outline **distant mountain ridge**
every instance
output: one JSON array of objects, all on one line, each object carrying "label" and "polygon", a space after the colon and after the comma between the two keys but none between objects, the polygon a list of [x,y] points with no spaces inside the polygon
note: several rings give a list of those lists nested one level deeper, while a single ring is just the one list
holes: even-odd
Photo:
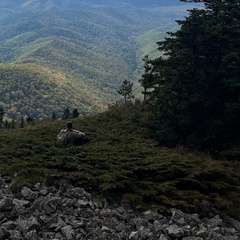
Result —
[{"label": "distant mountain ridge", "polygon": [[52,10],[50,11],[57,10],[81,10],[84,8],[103,6],[108,7],[125,7],[148,8],[163,7],[180,6],[184,6],[188,4],[181,2],[178,0],[153,0],[149,1],[143,0],[9,0],[1,0],[0,5],[0,20],[6,17],[14,15],[16,13],[28,11],[45,11]]},{"label": "distant mountain ridge", "polygon": [[90,0],[70,0],[72,1],[66,0],[10,0],[12,1],[6,0],[1,0],[0,9],[3,9],[11,11],[12,10],[16,11],[17,10],[45,10],[62,9],[66,10],[73,9],[77,10],[87,6],[112,6],[116,7],[123,6],[129,6],[141,8],[149,7],[178,6],[185,4],[177,0],[153,0],[149,1],[143,0]]},{"label": "distant mountain ridge", "polygon": [[[9,116],[14,118],[24,115],[28,115],[39,118],[49,116],[49,113],[56,111],[58,117],[66,106],[78,108],[83,115],[105,109],[108,103],[119,99],[117,91],[124,80],[136,81],[139,76],[139,66],[143,54],[153,53],[157,51],[156,36],[163,37],[163,33],[177,26],[175,20],[183,17],[186,12],[187,6],[175,6],[160,8],[149,8],[102,6],[96,6],[95,3],[118,3],[118,1],[97,1],[93,0],[87,1],[68,1],[60,0],[56,1],[30,0],[9,1],[1,0],[0,5],[0,13],[2,8],[10,10],[5,12],[6,16],[0,20],[0,64],[4,64],[0,71],[0,90],[2,94],[0,100],[0,107],[4,108]],[[26,85],[17,83],[21,69],[25,69],[21,79],[28,78],[29,91],[26,91]],[[43,99],[35,92],[45,84],[47,91],[43,91]],[[55,91],[54,86],[63,89],[63,91]],[[70,9],[70,2],[72,7],[76,3],[76,10]],[[49,98],[49,104],[41,105],[39,101],[46,103]],[[51,3],[53,7],[44,8]],[[137,1],[129,1],[133,3],[142,3]],[[120,3],[127,4],[127,0]],[[84,4],[89,6],[80,8]],[[11,74],[14,81],[10,81]],[[75,90],[71,95],[71,89]],[[28,108],[26,104],[32,104]]]},{"label": "distant mountain ridge", "polygon": [[[50,11],[67,10],[81,10],[85,8],[98,7],[100,6],[105,7],[133,7],[141,9],[144,8],[172,7],[177,6],[179,7],[184,6],[189,6],[189,3],[185,3],[178,0],[153,0],[149,1],[145,0],[0,0],[0,20],[6,17],[11,16],[17,13],[29,11],[47,11],[52,10]],[[196,6],[196,4],[191,4]]]}]

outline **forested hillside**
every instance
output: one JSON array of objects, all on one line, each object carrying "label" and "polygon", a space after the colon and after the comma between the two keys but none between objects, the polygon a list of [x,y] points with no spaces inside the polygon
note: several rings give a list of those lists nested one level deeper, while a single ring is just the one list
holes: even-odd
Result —
[{"label": "forested hillside", "polygon": [[[60,72],[51,70],[48,68],[31,64],[2,64],[0,67],[0,85],[1,97],[0,104],[5,109],[7,109],[7,114],[14,119],[18,119],[19,116],[24,116],[33,117],[38,116],[45,117],[49,117],[53,115],[53,113],[62,113],[67,106],[71,106],[71,108],[78,108],[81,115],[85,115],[90,112],[94,112],[101,111],[105,109],[101,99],[97,91],[92,88],[82,82],[73,81]],[[82,90],[80,96],[78,89]],[[35,113],[35,115],[31,115],[30,113]],[[90,100],[91,98],[91,102],[87,102]]]},{"label": "forested hillside", "polygon": [[[12,72],[12,76],[6,75],[4,71],[1,77],[1,92],[13,92],[16,88],[26,94],[21,95],[22,104],[10,95],[3,94],[0,99],[1,105],[10,117],[19,117],[24,114],[35,118],[44,117],[51,112],[56,112],[59,117],[62,113],[63,109],[72,103],[81,113],[86,114],[94,111],[100,111],[106,107],[108,103],[116,100],[120,97],[116,93],[123,80],[137,81],[142,64],[142,55],[157,51],[156,37],[176,26],[175,19],[181,18],[187,14],[186,7],[176,7],[143,9],[139,8],[90,7],[77,10],[64,10],[29,12],[18,13],[5,18],[0,21],[0,63],[5,64],[1,69]],[[34,103],[40,101],[41,91],[36,95],[36,91],[24,91],[16,81],[20,69],[25,69],[26,81],[31,78],[31,82],[37,81],[36,85],[41,86],[56,81],[57,86],[60,81],[67,91],[57,91],[51,85],[47,86],[48,92],[48,98],[54,102],[43,108]],[[21,105],[29,102],[31,98],[32,107],[26,106],[23,112]],[[6,3],[5,7],[10,9],[12,4]],[[46,93],[42,101],[46,103]],[[158,35],[151,35],[152,30]],[[142,38],[146,39],[142,42],[138,40]],[[17,64],[16,68],[11,64]],[[62,79],[68,79],[68,81],[62,81]],[[58,99],[66,99],[66,101],[62,101]],[[46,79],[43,83],[41,79]],[[1,7],[5,6],[2,2]]]}]

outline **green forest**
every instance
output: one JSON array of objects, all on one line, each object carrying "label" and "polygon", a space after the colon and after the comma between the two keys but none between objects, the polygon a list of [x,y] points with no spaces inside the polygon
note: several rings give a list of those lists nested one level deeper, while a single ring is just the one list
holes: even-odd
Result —
[{"label": "green forest", "polygon": [[[2,94],[0,101],[0,107],[4,108],[10,118],[18,119],[22,116],[30,116],[34,118],[43,118],[47,116],[51,116],[52,112],[56,112],[57,116],[61,116],[63,109],[67,107],[78,108],[81,112],[81,116],[106,109],[107,105],[119,99],[116,92],[124,79],[128,79],[136,83],[142,71],[142,60],[143,54],[151,54],[157,51],[157,37],[164,36],[163,32],[173,29],[176,25],[175,17],[181,18],[186,8],[174,7],[167,9],[147,9],[98,7],[76,10],[26,12],[17,14],[0,21],[0,60],[2,72],[0,80]],[[16,88],[23,93],[18,93],[20,101],[15,97]],[[18,84],[23,80],[25,84]],[[19,69],[24,69],[21,74]],[[18,75],[22,77],[18,81]],[[39,100],[43,95],[42,102]]]},{"label": "green forest", "polygon": [[[20,120],[19,116],[30,117],[34,117],[41,116],[41,118],[45,118],[49,117],[54,113],[62,113],[67,106],[71,106],[73,108],[77,108],[81,111],[80,115],[85,115],[90,112],[96,112],[106,110],[101,103],[101,100],[97,91],[90,90],[88,85],[80,82],[74,83],[65,75],[60,72],[51,70],[48,68],[33,64],[2,64],[0,67],[0,89],[1,93],[0,106],[6,111],[8,116],[10,116],[16,120]],[[81,96],[79,95],[78,88],[82,88],[82,92]],[[92,102],[87,102],[90,98]]]},{"label": "green forest", "polygon": [[153,136],[162,144],[168,146],[175,146],[179,144],[198,149],[208,149],[216,152],[216,155],[223,156],[234,159],[239,159],[240,128],[239,124],[240,114],[240,76],[239,19],[239,12],[240,8],[239,1],[203,1],[205,4],[205,9],[194,9],[190,11],[190,16],[184,20],[177,21],[182,29],[175,32],[167,33],[170,35],[164,40],[158,42],[159,50],[165,54],[155,59],[145,58],[145,72],[141,80],[145,96],[149,103],[149,118],[148,125],[152,132]]}]

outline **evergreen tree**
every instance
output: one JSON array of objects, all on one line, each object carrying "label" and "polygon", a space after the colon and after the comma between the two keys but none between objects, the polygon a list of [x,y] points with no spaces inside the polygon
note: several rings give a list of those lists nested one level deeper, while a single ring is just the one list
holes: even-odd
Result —
[{"label": "evergreen tree", "polygon": [[129,82],[131,81],[125,80],[124,80],[122,85],[118,91],[117,92],[122,96],[123,96],[125,103],[128,100],[132,99],[133,98],[134,98],[132,91],[133,91],[133,83]]},{"label": "evergreen tree", "polygon": [[56,114],[54,111],[52,114],[52,121],[55,121],[57,119]]},{"label": "evergreen tree", "polygon": [[30,116],[29,115],[26,119],[27,123],[33,122],[35,120]]},{"label": "evergreen tree", "polygon": [[11,128],[14,129],[15,129],[15,120],[13,119],[11,124]]},{"label": "evergreen tree", "polygon": [[24,128],[24,118],[25,117],[21,116],[20,128]]},{"label": "evergreen tree", "polygon": [[149,98],[150,96],[153,97],[153,91],[155,82],[156,83],[158,83],[158,78],[157,80],[155,79],[153,74],[153,70],[150,59],[149,60],[148,56],[145,56],[144,60],[143,58],[144,64],[144,73],[139,81],[144,89],[144,91],[142,92],[144,95],[144,100],[150,99]]},{"label": "evergreen tree", "polygon": [[5,112],[3,108],[0,108],[0,129],[2,127],[3,119],[4,116],[6,112]]},{"label": "evergreen tree", "polygon": [[78,118],[80,114],[79,113],[78,109],[76,108],[75,108],[72,113],[72,117],[74,118]]},{"label": "evergreen tree", "polygon": [[[220,148],[224,142],[232,140],[236,141],[240,134],[239,117],[240,119],[240,55],[239,40],[240,32],[239,28],[240,16],[240,0],[220,0],[204,1],[205,9],[194,9],[190,11],[190,15],[184,20],[178,22],[181,26],[180,30],[174,33],[167,33],[170,35],[163,41],[158,43],[160,51],[164,52],[165,56],[147,62],[151,65],[149,68],[154,78],[149,87],[156,85],[158,89],[151,94],[156,94],[151,102],[150,110],[151,114],[149,124],[158,140],[165,144],[172,145],[181,144],[198,147]],[[145,89],[144,83],[149,81],[145,78],[142,84]]]},{"label": "evergreen tree", "polygon": [[62,118],[63,119],[67,119],[71,118],[72,115],[68,106],[67,107],[64,111]]},{"label": "evergreen tree", "polygon": [[4,123],[4,127],[7,128],[8,128],[8,123],[7,118]]}]

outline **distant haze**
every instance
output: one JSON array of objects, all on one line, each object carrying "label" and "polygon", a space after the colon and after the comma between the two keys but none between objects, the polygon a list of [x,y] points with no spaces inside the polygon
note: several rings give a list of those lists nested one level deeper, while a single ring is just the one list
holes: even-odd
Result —
[{"label": "distant haze", "polygon": [[0,5],[0,10],[7,12],[22,10],[41,10],[72,9],[78,9],[83,7],[92,6],[130,6],[139,8],[152,7],[164,7],[185,5],[187,3],[183,3],[178,0],[150,0],[152,1],[146,0],[105,0],[1,0]]},{"label": "distant haze", "polygon": [[[142,9],[145,8],[172,7],[188,7],[192,9],[193,3],[184,3],[179,0],[0,0],[0,20],[4,18],[20,12],[29,11],[45,11],[68,10],[81,10],[85,8],[96,7],[100,6],[107,7],[130,7]],[[196,3],[193,4],[196,5]]]}]

